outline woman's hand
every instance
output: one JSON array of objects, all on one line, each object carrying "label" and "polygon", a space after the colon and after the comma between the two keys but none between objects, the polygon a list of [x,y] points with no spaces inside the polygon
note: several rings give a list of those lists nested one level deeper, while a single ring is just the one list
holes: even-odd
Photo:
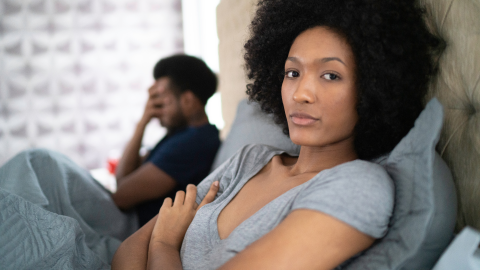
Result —
[{"label": "woman's hand", "polygon": [[187,186],[186,193],[182,191],[178,191],[172,205],[172,198],[166,198],[159,212],[159,216],[154,227],[151,238],[150,245],[161,245],[179,251],[185,234],[197,211],[204,205],[213,201],[219,188],[219,184],[217,180],[211,185],[210,189],[199,206],[195,202],[197,190],[196,186],[191,184]]}]

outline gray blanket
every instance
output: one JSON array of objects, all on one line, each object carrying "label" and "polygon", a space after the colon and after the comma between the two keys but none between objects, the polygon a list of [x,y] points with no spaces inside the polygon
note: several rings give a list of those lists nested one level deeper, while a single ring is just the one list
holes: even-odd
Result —
[{"label": "gray blanket", "polygon": [[121,212],[114,204],[108,191],[95,181],[86,170],[81,168],[61,154],[45,150],[29,150],[19,154],[0,168],[0,269],[108,269],[114,253],[122,241],[137,229],[137,219],[135,214]]}]

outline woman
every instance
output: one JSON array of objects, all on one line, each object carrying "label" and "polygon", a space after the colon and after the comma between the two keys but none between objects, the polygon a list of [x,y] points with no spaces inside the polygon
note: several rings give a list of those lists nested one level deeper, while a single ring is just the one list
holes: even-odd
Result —
[{"label": "woman", "polygon": [[186,194],[178,192],[174,201],[167,199],[160,210],[159,215],[123,243],[114,257],[112,268],[233,269],[331,269],[346,263],[386,234],[393,207],[394,185],[382,166],[366,161],[388,153],[410,129],[422,108],[422,101],[433,67],[429,51],[438,42],[428,32],[421,18],[422,12],[410,1],[366,0],[319,0],[303,1],[267,0],[260,2],[251,27],[252,36],[245,46],[245,59],[249,78],[254,82],[247,87],[250,99],[260,103],[265,112],[274,114],[294,143],[302,146],[298,157],[289,156],[282,151],[261,145],[245,147],[197,186],[188,186]]}]

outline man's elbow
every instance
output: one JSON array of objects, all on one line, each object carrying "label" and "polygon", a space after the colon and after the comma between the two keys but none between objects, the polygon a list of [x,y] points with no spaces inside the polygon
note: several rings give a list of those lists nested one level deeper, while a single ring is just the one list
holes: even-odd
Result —
[{"label": "man's elbow", "polygon": [[131,210],[133,207],[133,205],[126,200],[126,198],[120,194],[116,193],[113,193],[111,196],[115,204],[120,210],[125,211]]}]

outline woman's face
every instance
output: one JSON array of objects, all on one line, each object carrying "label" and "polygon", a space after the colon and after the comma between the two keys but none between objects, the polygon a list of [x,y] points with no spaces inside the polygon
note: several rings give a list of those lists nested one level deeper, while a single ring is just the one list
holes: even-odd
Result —
[{"label": "woman's face", "polygon": [[296,144],[304,146],[339,147],[344,146],[353,147],[354,128],[358,119],[356,108],[357,96],[355,85],[355,68],[354,57],[350,47],[344,39],[334,32],[324,27],[314,27],[303,32],[297,37],[291,47],[285,65],[285,75],[282,86],[282,98],[288,123],[290,138]]}]

